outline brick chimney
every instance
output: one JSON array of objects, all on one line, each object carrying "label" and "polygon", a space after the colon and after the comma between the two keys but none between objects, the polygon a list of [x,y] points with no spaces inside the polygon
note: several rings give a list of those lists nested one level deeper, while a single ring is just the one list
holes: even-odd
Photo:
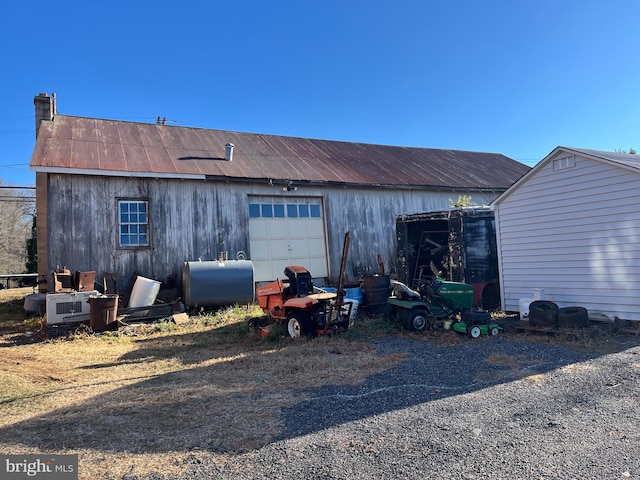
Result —
[{"label": "brick chimney", "polygon": [[43,120],[52,120],[57,111],[56,110],[56,96],[53,92],[50,97],[47,93],[40,93],[34,98],[35,112],[36,139],[37,138],[39,127]]}]

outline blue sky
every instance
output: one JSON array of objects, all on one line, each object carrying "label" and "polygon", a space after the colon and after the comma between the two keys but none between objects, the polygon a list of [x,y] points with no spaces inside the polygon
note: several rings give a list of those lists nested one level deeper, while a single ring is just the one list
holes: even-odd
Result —
[{"label": "blue sky", "polygon": [[158,116],[167,117],[169,125],[176,125],[381,144],[498,152],[532,166],[559,145],[610,151],[640,149],[640,3],[636,0],[467,0],[460,1],[400,0],[394,2],[374,0],[179,1],[173,2],[138,0],[101,2],[36,0],[27,2],[5,2],[0,23],[2,58],[0,117],[0,177],[5,185],[33,186],[36,176],[27,168],[35,142],[33,97],[40,92],[56,93],[60,114],[153,123]]}]

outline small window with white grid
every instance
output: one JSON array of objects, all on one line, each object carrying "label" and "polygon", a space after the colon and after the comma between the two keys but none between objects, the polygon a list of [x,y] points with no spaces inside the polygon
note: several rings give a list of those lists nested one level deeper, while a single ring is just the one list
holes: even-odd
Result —
[{"label": "small window with white grid", "polygon": [[118,200],[118,241],[121,248],[149,247],[149,230],[148,201],[144,200]]}]

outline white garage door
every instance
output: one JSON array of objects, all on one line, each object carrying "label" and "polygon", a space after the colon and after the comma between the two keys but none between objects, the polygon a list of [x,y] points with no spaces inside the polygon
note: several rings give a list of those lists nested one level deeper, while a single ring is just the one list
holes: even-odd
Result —
[{"label": "white garage door", "polygon": [[289,265],[299,265],[308,269],[314,277],[328,277],[324,216],[321,198],[297,198],[249,197],[249,218],[250,258],[254,265],[255,282],[269,281],[284,277],[284,268]]}]

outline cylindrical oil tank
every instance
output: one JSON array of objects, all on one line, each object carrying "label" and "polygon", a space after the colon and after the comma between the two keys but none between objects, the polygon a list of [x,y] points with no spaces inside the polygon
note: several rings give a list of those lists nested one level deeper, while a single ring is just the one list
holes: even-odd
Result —
[{"label": "cylindrical oil tank", "polygon": [[248,260],[228,260],[226,261],[190,261],[184,263],[182,273],[185,306],[188,308],[213,307],[238,304],[247,304],[253,302],[255,289],[254,284],[254,270],[253,263]]}]

